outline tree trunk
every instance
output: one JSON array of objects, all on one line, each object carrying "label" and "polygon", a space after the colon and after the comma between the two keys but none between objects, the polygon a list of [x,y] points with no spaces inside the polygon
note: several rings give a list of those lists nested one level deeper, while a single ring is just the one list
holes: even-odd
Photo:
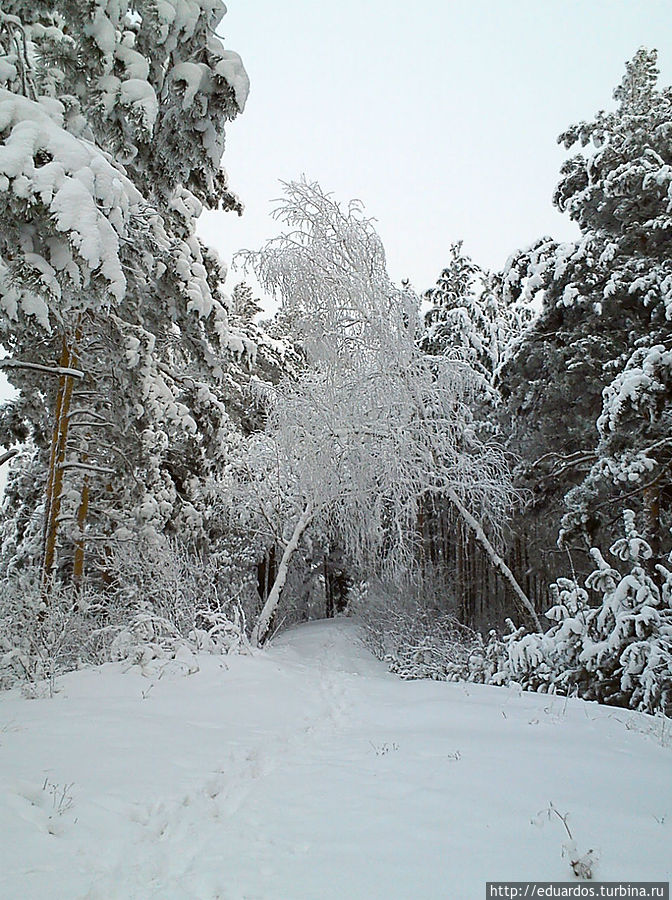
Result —
[{"label": "tree trunk", "polygon": [[[43,544],[46,549],[47,535],[51,513],[51,506],[53,494],[53,487],[55,468],[55,462],[58,450],[61,426],[61,414],[67,379],[66,374],[60,373],[54,412],[54,422],[47,475],[47,482],[45,496],[45,513],[43,539]],[[62,341],[62,350],[59,365],[59,369],[66,369],[70,358],[70,353],[65,335]]]},{"label": "tree trunk", "polygon": [[263,607],[252,634],[252,644],[258,647],[262,645],[265,637],[273,614],[278,606],[286,580],[290,561],[299,544],[302,537],[313,516],[311,506],[306,506],[296,523],[291,537],[284,549],[277,571],[274,583]]},{"label": "tree trunk", "polygon": [[275,545],[273,543],[257,565],[257,591],[260,598],[264,601],[267,599],[276,573],[276,550]]},{"label": "tree trunk", "polygon": [[489,541],[482,527],[466,508],[455,491],[451,488],[447,488],[446,494],[473,533],[476,539],[482,546],[488,555],[492,564],[497,568],[512,587],[520,609],[529,616],[537,631],[542,632],[541,624],[533,605],[522,589],[511,571]]},{"label": "tree trunk", "polygon": [[654,483],[645,488],[643,493],[645,520],[645,537],[651,547],[654,561],[658,562],[660,553],[660,476]]},{"label": "tree trunk", "polygon": [[90,492],[88,475],[84,475],[82,493],[77,515],[77,528],[80,535],[75,545],[74,561],[73,566],[73,578],[76,583],[81,583],[84,574],[85,546],[84,530],[89,506],[89,496]]},{"label": "tree trunk", "polygon": [[[60,374],[54,414],[54,422],[47,479],[45,505],[44,546],[42,566],[42,588],[46,599],[56,561],[56,548],[63,482],[63,467],[67,446],[69,415],[74,383],[74,376],[69,374]],[[68,344],[67,336],[64,334],[60,362],[60,368],[67,370],[76,365],[75,351]]]}]

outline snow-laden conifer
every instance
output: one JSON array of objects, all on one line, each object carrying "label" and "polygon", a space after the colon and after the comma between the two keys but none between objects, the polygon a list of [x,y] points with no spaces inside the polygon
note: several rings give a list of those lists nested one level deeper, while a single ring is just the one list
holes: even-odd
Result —
[{"label": "snow-laden conifer", "polygon": [[[527,255],[526,284],[542,292],[544,307],[540,320],[520,356],[520,365],[535,357],[535,344],[546,345],[544,355],[566,360],[566,367],[546,365],[551,399],[558,384],[581,418],[589,400],[592,407],[603,389],[602,410],[587,411],[597,427],[598,447],[588,420],[573,446],[551,448],[570,461],[565,470],[572,477],[583,473],[593,451],[595,465],[581,487],[572,491],[562,534],[583,533],[590,546],[605,518],[615,519],[614,510],[604,510],[609,502],[628,501],[638,492],[645,515],[644,524],[656,555],[667,533],[661,501],[669,486],[671,391],[669,354],[672,349],[672,255],[670,250],[672,163],[672,142],[669,125],[672,114],[672,87],[658,87],[657,53],[641,48],[627,65],[623,80],[614,93],[615,107],[567,129],[558,140],[576,151],[563,166],[554,204],[580,226],[580,239],[558,245],[544,240]],[[523,383],[529,409],[532,391]],[[561,434],[568,429],[560,423]]]},{"label": "snow-laden conifer", "polygon": [[[224,48],[214,32],[226,8],[217,0],[168,0],[162,3],[101,0],[84,5],[66,0],[26,4],[5,0],[0,11],[0,178],[2,233],[0,248],[0,337],[7,355],[2,368],[22,393],[2,414],[2,441],[20,438],[19,422],[26,421],[41,460],[35,475],[44,485],[43,537],[45,577],[55,570],[59,544],[62,560],[81,574],[85,545],[173,528],[200,533],[199,485],[217,463],[228,422],[223,389],[228,356],[252,352],[251,343],[232,333],[227,320],[227,301],[220,289],[225,267],[196,237],[196,222],[204,206],[240,209],[219,166],[224,144],[224,126],[244,108],[249,84],[238,55]],[[10,483],[8,496],[14,506],[23,502]]]},{"label": "snow-laden conifer", "polygon": [[668,568],[660,565],[653,574],[647,567],[652,556],[651,547],[638,530],[633,510],[624,512],[624,533],[608,551],[615,561],[613,566],[596,547],[591,550],[594,567],[582,588],[575,579],[561,578],[551,589],[553,605],[545,615],[554,622],[544,634],[527,634],[524,629],[512,630],[498,646],[498,671],[489,680],[501,682],[516,681],[526,688],[577,695],[609,704],[629,707],[652,713],[670,713],[672,705],[672,577]]},{"label": "snow-laden conifer", "polygon": [[431,306],[425,314],[421,346],[427,353],[452,355],[464,359],[491,384],[494,380],[512,342],[516,340],[531,316],[529,308],[519,302],[508,304],[508,297],[500,278],[481,269],[462,249],[462,241],[450,247],[450,257],[435,286],[424,293],[423,300]]}]

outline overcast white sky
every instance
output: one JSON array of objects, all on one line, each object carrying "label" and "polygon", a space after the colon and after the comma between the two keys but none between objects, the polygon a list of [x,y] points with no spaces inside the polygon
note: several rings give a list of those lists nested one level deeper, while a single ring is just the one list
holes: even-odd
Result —
[{"label": "overcast white sky", "polygon": [[279,229],[268,217],[271,200],[280,194],[278,179],[290,180],[304,173],[343,200],[359,197],[377,220],[393,278],[409,277],[420,292],[431,286],[446,262],[450,243],[463,237],[466,250],[483,266],[499,269],[512,251],[548,233],[563,239],[574,235],[573,226],[552,208],[551,199],[565,152],[555,144],[559,132],[607,106],[629,60],[640,45],[659,48],[662,83],[672,82],[672,10],[669,0],[422,0],[401,3],[391,0],[227,0],[228,10],[220,29],[227,46],[241,54],[252,82],[246,112],[230,125],[224,162],[232,185],[246,203],[245,215],[209,214],[200,231],[227,261],[238,248],[256,248]]},{"label": "overcast white sky", "polygon": [[460,238],[477,263],[499,269],[512,251],[548,233],[560,238],[573,237],[573,226],[552,209],[551,197],[565,153],[556,144],[556,136],[569,125],[610,104],[612,91],[622,77],[625,63],[641,44],[660,49],[661,82],[672,83],[672,15],[669,0],[418,0],[403,3],[392,0],[231,0],[220,30],[227,47],[240,52],[252,81],[246,112],[230,125],[224,162],[233,186],[247,204],[244,217],[220,213],[206,215],[200,233],[228,261],[239,248],[256,248],[278,231],[269,214],[272,199],[280,195],[279,179],[290,180],[304,173],[345,201],[358,197],[377,220],[393,278],[409,277],[420,292],[432,285],[448,258],[449,245]]}]

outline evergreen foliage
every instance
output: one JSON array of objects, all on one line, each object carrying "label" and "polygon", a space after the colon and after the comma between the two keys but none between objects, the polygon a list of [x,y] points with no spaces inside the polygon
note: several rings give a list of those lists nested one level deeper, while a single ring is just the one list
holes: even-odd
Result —
[{"label": "evergreen foliage", "polygon": [[[598,113],[593,121],[572,126],[559,139],[567,147],[583,148],[565,163],[553,202],[579,225],[582,237],[573,244],[549,245],[528,255],[528,276],[544,294],[543,312],[507,375],[511,412],[523,413],[516,429],[526,436],[513,441],[529,462],[546,455],[546,473],[552,480],[564,475],[564,488],[581,483],[571,493],[562,535],[582,534],[589,544],[603,537],[598,530],[606,527],[606,536],[622,501],[639,494],[640,507],[646,510],[647,537],[658,551],[670,524],[661,519],[662,501],[669,489],[670,443],[670,364],[672,304],[672,258],[667,234],[671,226],[669,197],[672,142],[669,124],[672,116],[672,88],[657,88],[656,52],[641,49],[627,65],[625,77],[615,92],[616,110]],[[568,401],[576,412],[569,423],[563,412]],[[521,441],[533,442],[532,452]]]},{"label": "evergreen foliage", "polygon": [[[502,680],[516,680],[525,687],[570,693],[609,704],[668,714],[672,711],[672,607],[670,603],[669,570],[659,566],[664,586],[662,590],[644,567],[652,555],[652,549],[636,528],[634,511],[626,510],[624,514],[624,535],[610,548],[610,554],[625,565],[622,571],[609,564],[596,547],[590,551],[595,567],[582,589],[574,579],[560,579],[553,588],[554,605],[545,615],[555,623],[543,636],[515,633],[507,640],[498,677]],[[599,597],[596,606],[589,602],[593,596]]]},{"label": "evergreen foliage", "polygon": [[[657,87],[656,53],[641,49],[628,64],[612,109],[567,129],[559,139],[573,154],[564,165],[553,203],[578,224],[580,238],[562,245],[546,237],[511,257],[502,273],[486,273],[454,243],[421,320],[419,297],[389,280],[382,241],[358,202],[343,207],[305,178],[285,185],[286,197],[275,212],[286,230],[257,253],[243,254],[264,289],[283,302],[272,322],[260,322],[261,304],[245,281],[224,294],[225,266],[195,235],[202,209],[242,210],[220,167],[226,124],[243,110],[249,84],[241,61],[215,35],[225,9],[220,0],[105,0],[22,3],[0,0],[0,328],[1,366],[20,394],[0,409],[0,444],[18,446],[0,520],[0,683],[45,679],[84,660],[120,659],[146,666],[159,657],[189,663],[193,649],[227,650],[262,643],[278,624],[282,599],[294,620],[321,610],[332,616],[359,595],[371,646],[399,675],[509,684],[657,713],[672,712],[672,577],[670,527],[672,452],[672,89]],[[486,561],[538,632],[509,621],[506,634],[472,632],[476,607],[491,620],[498,618]],[[530,501],[507,535],[504,525],[521,493]],[[544,633],[537,618],[547,584],[552,598]],[[386,600],[365,589],[373,576]],[[507,461],[518,457],[513,482]]]},{"label": "evergreen foliage", "polygon": [[[100,2],[14,3],[2,2],[0,38],[0,188],[4,200],[0,217],[0,342],[9,355],[2,368],[21,394],[3,409],[0,443],[30,438],[35,450],[33,473],[44,493],[42,506],[23,491],[20,469],[9,486],[5,506],[6,563],[18,554],[43,559],[44,575],[82,573],[85,548],[178,530],[202,540],[202,484],[221,463],[229,427],[225,375],[230,359],[250,355],[253,347],[228,327],[227,300],[220,289],[225,267],[195,236],[195,223],[203,207],[240,209],[220,168],[225,124],[243,110],[249,82],[238,56],[224,48],[214,32],[225,10],[222,2]],[[41,528],[21,529],[12,524],[13,511],[28,505]],[[16,545],[30,536],[30,548]]]},{"label": "evergreen foliage", "polygon": [[509,304],[497,276],[484,271],[462,252],[462,241],[451,246],[449,263],[443,270],[435,286],[424,293],[423,300],[431,305],[424,318],[425,327],[419,343],[424,351],[434,355],[445,354],[464,359],[490,383],[494,381],[508,349],[532,316],[528,307],[518,304]]}]

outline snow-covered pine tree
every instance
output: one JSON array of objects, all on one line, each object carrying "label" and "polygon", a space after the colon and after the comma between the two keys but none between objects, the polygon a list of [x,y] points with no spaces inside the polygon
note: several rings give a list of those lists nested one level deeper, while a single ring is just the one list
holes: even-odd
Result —
[{"label": "snow-covered pine tree", "polygon": [[[566,145],[593,146],[590,155],[578,154],[566,163],[556,194],[556,205],[569,213],[582,229],[585,260],[573,259],[563,293],[573,305],[591,303],[602,318],[612,309],[619,308],[624,325],[625,347],[608,369],[602,412],[597,421],[600,438],[597,463],[583,489],[574,492],[572,511],[565,524],[569,527],[594,509],[597,487],[611,483],[610,495],[631,497],[643,511],[647,537],[657,558],[668,549],[669,522],[663,515],[672,485],[670,480],[672,405],[672,250],[667,236],[672,225],[669,195],[672,182],[672,140],[669,124],[672,114],[672,87],[658,88],[657,52],[641,49],[627,65],[624,79],[614,94],[617,111],[598,114],[593,122],[576,125],[561,136]],[[590,291],[580,290],[588,278]]]},{"label": "snow-covered pine tree", "polygon": [[[246,343],[231,338],[221,286],[223,266],[195,236],[195,224],[202,207],[238,208],[220,168],[225,123],[242,111],[249,86],[239,56],[224,49],[214,30],[226,9],[221,2],[97,0],[87,5],[67,0],[29,4],[3,0],[0,11],[0,188],[3,194],[0,253],[0,339],[9,356],[2,366],[21,393],[2,413],[2,443],[30,435],[39,453],[35,477],[44,484],[45,507],[34,514],[42,518],[44,576],[65,565],[81,573],[85,544],[178,528],[199,532],[199,485],[218,463],[228,422],[222,389],[227,353],[246,353]],[[20,475],[8,489],[5,516],[28,501],[20,488]]]},{"label": "snow-covered pine tree", "polygon": [[480,270],[467,255],[462,252],[462,241],[451,244],[449,264],[443,269],[435,286],[424,293],[424,300],[431,305],[425,316],[426,331],[422,339],[423,349],[434,354],[463,351],[472,355],[476,362],[484,352],[482,316],[478,314],[476,323],[470,313],[479,312],[475,300],[476,282],[481,274]]},{"label": "snow-covered pine tree", "polygon": [[240,323],[244,325],[248,324],[254,321],[256,316],[262,311],[262,305],[260,299],[255,297],[252,287],[242,280],[236,284],[231,292],[229,314],[229,318],[232,323]]},{"label": "snow-covered pine tree", "polygon": [[656,53],[641,49],[627,65],[624,79],[615,92],[615,108],[568,129],[559,139],[565,146],[582,148],[564,164],[553,202],[580,226],[580,239],[559,245],[547,238],[513,259],[503,277],[507,292],[542,299],[540,315],[503,371],[500,384],[510,447],[523,461],[518,471],[518,485],[531,491],[534,501],[525,517],[516,521],[516,531],[528,531],[532,559],[548,561],[538,569],[541,577],[553,582],[562,569],[562,555],[554,556],[555,531],[561,520],[564,545],[578,551],[574,561],[581,576],[590,572],[589,547],[613,544],[623,504],[642,511],[646,535],[659,562],[670,548],[669,533],[670,457],[670,403],[669,352],[672,348],[669,311],[672,286],[672,257],[666,236],[670,226],[669,191],[672,154],[669,125],[672,112],[672,89],[657,87]]},{"label": "snow-covered pine tree", "polygon": [[547,284],[546,307],[568,308],[597,348],[591,355],[601,362],[604,403],[601,415],[594,414],[599,430],[598,462],[582,487],[573,493],[565,530],[582,529],[588,521],[613,517],[605,502],[618,504],[622,497],[646,510],[647,536],[658,553],[657,543],[668,534],[668,523],[661,520],[661,500],[670,490],[669,468],[672,448],[670,433],[672,394],[669,373],[669,352],[672,346],[672,252],[667,236],[672,223],[668,192],[672,181],[672,141],[669,124],[672,114],[672,88],[657,87],[656,52],[641,49],[627,65],[625,77],[614,93],[616,110],[598,113],[593,121],[572,126],[560,138],[567,148],[580,144],[583,149],[564,164],[554,204],[580,226],[582,238],[549,254],[538,276]]},{"label": "snow-covered pine tree", "polygon": [[551,620],[553,624],[544,634],[529,634],[523,627],[516,629],[508,622],[509,630],[501,639],[495,634],[491,635],[489,645],[496,662],[490,681],[501,684],[514,681],[526,689],[547,692],[584,695],[590,688],[592,681],[580,659],[588,629],[588,623],[594,611],[590,606],[588,592],[580,586],[575,577],[569,578],[561,577],[549,587],[553,605],[545,613],[545,617]]},{"label": "snow-covered pine tree", "polygon": [[587,627],[579,659],[590,682],[582,695],[603,702],[629,706],[651,712],[662,711],[668,713],[672,710],[672,610],[669,600],[645,569],[645,565],[652,555],[651,547],[638,531],[633,510],[625,510],[624,515],[624,535],[610,549],[611,554],[627,565],[629,569],[623,576],[605,561],[597,549],[591,551],[597,567],[586,581],[586,587],[602,594],[601,603],[587,616]]},{"label": "snow-covered pine tree", "polygon": [[480,268],[463,252],[461,241],[450,246],[450,258],[434,287],[425,292],[423,300],[431,305],[425,315],[425,326],[420,345],[429,354],[447,354],[466,359],[472,367],[492,383],[504,357],[505,349],[517,335],[523,323],[516,309],[510,309],[503,303],[503,293],[496,277]]},{"label": "snow-covered pine tree", "polygon": [[243,281],[235,285],[228,300],[229,345],[232,350],[232,357],[224,376],[228,390],[226,405],[234,424],[247,435],[264,428],[264,404],[259,400],[265,386],[275,384],[284,377],[294,377],[305,365],[297,336],[288,322],[278,315],[270,319],[261,320],[262,302],[247,283]]}]

